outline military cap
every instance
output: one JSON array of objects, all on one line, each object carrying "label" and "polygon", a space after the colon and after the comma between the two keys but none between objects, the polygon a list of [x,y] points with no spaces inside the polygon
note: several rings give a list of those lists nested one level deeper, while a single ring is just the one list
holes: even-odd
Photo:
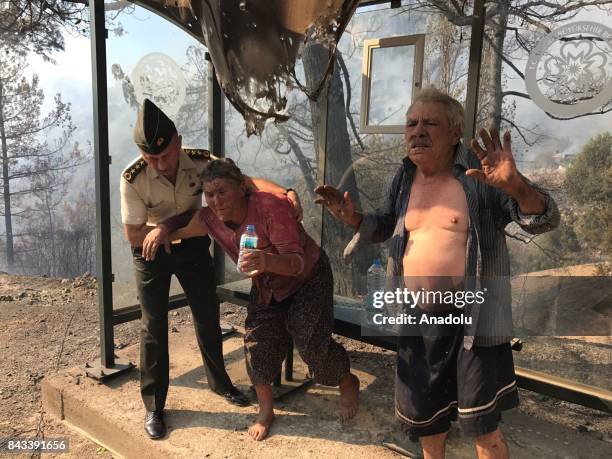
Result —
[{"label": "military cap", "polygon": [[133,134],[134,141],[142,151],[154,155],[158,154],[164,150],[169,144],[172,138],[177,132],[175,125],[171,119],[149,99],[145,99],[139,110],[137,119]]}]

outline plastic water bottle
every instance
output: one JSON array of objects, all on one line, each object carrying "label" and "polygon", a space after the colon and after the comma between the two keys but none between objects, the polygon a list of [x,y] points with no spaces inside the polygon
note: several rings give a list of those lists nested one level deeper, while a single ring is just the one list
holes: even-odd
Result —
[{"label": "plastic water bottle", "polygon": [[367,272],[367,279],[366,283],[367,285],[368,297],[372,298],[374,291],[383,291],[385,288],[385,281],[386,273],[381,264],[380,259],[375,259],[373,264],[370,267]]},{"label": "plastic water bottle", "polygon": [[362,325],[370,327],[374,325],[373,317],[382,311],[381,299],[381,293],[375,296],[375,292],[384,290],[385,286],[385,272],[381,264],[380,259],[375,259],[373,263],[368,270],[366,277],[367,295],[365,299],[365,307],[362,312]]},{"label": "plastic water bottle", "polygon": [[256,249],[258,242],[258,237],[255,230],[255,225],[251,224],[247,224],[245,232],[241,235],[239,248],[240,247],[238,259],[237,264],[237,268],[238,272],[244,272],[240,270],[240,263],[242,259],[243,254],[247,252],[251,249]]}]

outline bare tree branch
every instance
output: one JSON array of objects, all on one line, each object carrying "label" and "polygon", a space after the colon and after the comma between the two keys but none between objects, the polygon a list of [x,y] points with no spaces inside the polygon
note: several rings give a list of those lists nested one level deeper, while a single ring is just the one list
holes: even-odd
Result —
[{"label": "bare tree branch", "polygon": [[366,150],[361,140],[352,115],[350,111],[351,95],[351,86],[349,77],[349,73],[341,53],[338,51],[337,56],[340,67],[342,69],[346,91],[345,100],[346,98],[345,107],[346,115],[348,119],[355,138],[361,149]]}]

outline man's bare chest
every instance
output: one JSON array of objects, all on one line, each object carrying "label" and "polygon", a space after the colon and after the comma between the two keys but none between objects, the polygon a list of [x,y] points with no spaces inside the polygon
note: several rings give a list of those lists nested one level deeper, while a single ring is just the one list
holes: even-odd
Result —
[{"label": "man's bare chest", "polygon": [[431,229],[435,228],[458,232],[467,233],[469,214],[466,198],[461,183],[456,179],[449,177],[426,183],[415,180],[412,186],[405,221],[406,230],[411,232],[423,229]]}]

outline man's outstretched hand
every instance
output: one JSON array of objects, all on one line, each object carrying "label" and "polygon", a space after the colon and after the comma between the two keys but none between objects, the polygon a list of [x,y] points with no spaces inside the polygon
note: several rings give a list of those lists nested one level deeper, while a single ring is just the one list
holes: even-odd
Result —
[{"label": "man's outstretched hand", "polygon": [[491,129],[489,133],[486,129],[481,129],[479,133],[484,145],[484,150],[475,139],[471,139],[471,147],[481,162],[481,169],[470,169],[466,171],[466,175],[478,179],[491,186],[500,189],[515,199],[524,214],[541,214],[546,210],[545,199],[543,195],[529,184],[525,178],[518,171],[512,152],[510,131],[505,131],[503,138],[503,144],[500,140],[499,134],[496,129]]},{"label": "man's outstretched hand", "polygon": [[342,193],[335,188],[329,185],[323,185],[317,187],[314,191],[322,197],[315,199],[315,204],[320,204],[327,208],[335,217],[344,223],[353,227],[358,227],[361,221],[361,215],[355,212],[354,204],[353,204],[348,192]]},{"label": "man's outstretched hand", "polygon": [[485,129],[481,129],[479,133],[484,145],[484,150],[476,139],[471,139],[471,148],[481,162],[482,169],[470,169],[466,171],[466,175],[480,180],[489,185],[502,190],[511,195],[524,182],[516,166],[512,152],[510,131],[506,131],[503,137],[503,145],[500,139],[499,134],[496,129],[491,129],[490,132]]}]

